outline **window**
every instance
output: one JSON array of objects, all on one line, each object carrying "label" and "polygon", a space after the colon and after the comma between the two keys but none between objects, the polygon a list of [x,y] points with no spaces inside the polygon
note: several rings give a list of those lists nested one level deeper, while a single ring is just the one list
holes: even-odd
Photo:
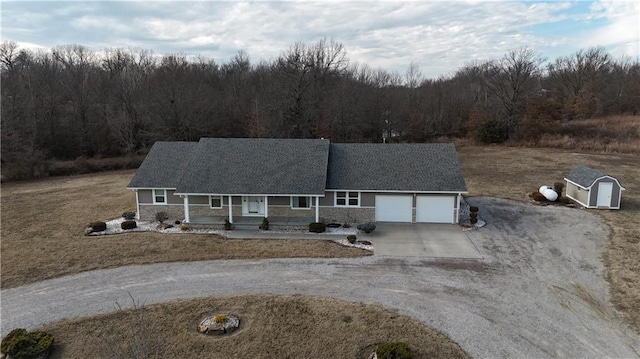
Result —
[{"label": "window", "polygon": [[222,197],[220,196],[210,196],[210,207],[214,209],[221,209],[222,207]]},{"label": "window", "polygon": [[156,204],[166,204],[166,190],[162,189],[154,189],[153,192],[153,203]]},{"label": "window", "polygon": [[295,209],[307,209],[311,208],[311,198],[309,197],[292,196],[291,199],[291,207]]},{"label": "window", "polygon": [[360,202],[360,196],[359,192],[343,192],[335,192],[335,205],[337,206],[358,207]]}]

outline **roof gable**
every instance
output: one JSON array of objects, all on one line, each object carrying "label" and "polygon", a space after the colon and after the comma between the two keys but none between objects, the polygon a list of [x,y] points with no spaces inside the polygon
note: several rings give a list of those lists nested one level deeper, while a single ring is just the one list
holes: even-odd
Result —
[{"label": "roof gable", "polygon": [[604,177],[608,177],[614,179],[617,183],[617,179],[607,175],[600,171],[589,167],[583,166],[579,166],[572,171],[565,179],[585,188],[592,186],[595,181],[600,178]]},{"label": "roof gable", "polygon": [[243,138],[201,138],[186,170],[180,179],[176,192],[196,194],[212,193],[219,194],[300,194],[319,195],[324,194],[329,147],[329,141],[318,139],[265,139]]},{"label": "roof gable", "polygon": [[457,155],[453,144],[331,144],[330,148],[327,189],[359,190],[402,191],[445,192],[467,192],[466,184],[458,162]]},{"label": "roof gable", "polygon": [[197,142],[171,142],[157,141],[152,147],[127,187],[130,188],[176,188],[181,174],[185,172],[189,160],[198,144]]}]

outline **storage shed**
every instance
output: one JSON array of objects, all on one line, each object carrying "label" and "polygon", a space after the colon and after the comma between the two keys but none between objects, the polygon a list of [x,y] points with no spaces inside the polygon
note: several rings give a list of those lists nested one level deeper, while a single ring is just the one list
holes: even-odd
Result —
[{"label": "storage shed", "polygon": [[565,179],[566,183],[566,195],[570,198],[586,208],[609,209],[619,209],[621,201],[621,194],[624,189],[616,178],[605,174],[595,169],[584,166],[580,166],[573,170]]}]

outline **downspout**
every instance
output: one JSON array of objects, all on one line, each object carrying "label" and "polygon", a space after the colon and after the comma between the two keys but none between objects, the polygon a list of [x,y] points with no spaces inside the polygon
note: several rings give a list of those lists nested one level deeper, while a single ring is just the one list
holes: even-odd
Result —
[{"label": "downspout", "polygon": [[228,212],[229,222],[232,223],[233,223],[232,203],[232,197],[230,194],[228,197]]}]

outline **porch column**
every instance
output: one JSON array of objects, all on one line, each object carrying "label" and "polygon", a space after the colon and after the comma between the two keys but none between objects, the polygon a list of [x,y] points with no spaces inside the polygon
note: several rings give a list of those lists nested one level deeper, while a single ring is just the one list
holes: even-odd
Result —
[{"label": "porch column", "polygon": [[136,197],[136,219],[139,220],[140,220],[140,211],[139,196],[138,189],[134,189]]},{"label": "porch column", "polygon": [[319,198],[317,195],[315,198],[315,221],[316,223],[319,222]]},{"label": "porch column", "polygon": [[268,218],[268,196],[264,196],[264,217],[267,218]]},{"label": "porch column", "polygon": [[189,204],[188,195],[185,195],[183,198],[184,208],[185,222],[187,223],[191,222],[190,221]]},{"label": "porch column", "polygon": [[460,193],[458,193],[457,197],[458,201],[457,205],[457,209],[455,212],[454,224],[455,223],[459,223],[459,219],[461,207],[462,194]]},{"label": "porch column", "polygon": [[232,196],[228,196],[228,212],[229,222],[232,223],[233,223],[233,219],[232,204]]}]

